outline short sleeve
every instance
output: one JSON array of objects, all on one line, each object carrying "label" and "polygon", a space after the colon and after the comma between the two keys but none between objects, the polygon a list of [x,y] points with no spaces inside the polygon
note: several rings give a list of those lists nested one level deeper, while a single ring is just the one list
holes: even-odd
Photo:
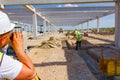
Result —
[{"label": "short sleeve", "polygon": [[14,59],[9,56],[8,56],[5,54],[4,54],[2,62],[0,68],[0,77],[4,78],[8,78],[13,80],[13,79],[17,77],[17,76],[20,72],[22,68],[22,63],[17,60]]}]

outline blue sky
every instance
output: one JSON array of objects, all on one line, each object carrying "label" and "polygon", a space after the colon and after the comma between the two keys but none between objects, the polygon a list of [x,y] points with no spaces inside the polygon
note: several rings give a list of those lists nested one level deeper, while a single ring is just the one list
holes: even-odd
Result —
[{"label": "blue sky", "polygon": [[[98,3],[84,4],[56,4],[42,5],[34,5],[35,8],[48,8],[61,7],[81,7],[94,6],[115,6],[115,3],[111,2],[109,3]],[[99,19],[99,27],[114,27],[115,25],[115,15],[113,14],[106,16]],[[97,24],[97,21],[95,20],[93,20],[89,22],[89,27],[92,28],[96,28]],[[23,6],[5,6],[5,8],[23,8]],[[84,28],[87,28],[87,23],[85,23],[83,24]],[[71,27],[71,29],[75,29],[77,27]],[[65,28],[64,26],[64,29],[68,29],[67,25]],[[70,26],[69,27],[70,29]]]},{"label": "blue sky", "polygon": [[[93,6],[114,6],[116,4],[112,2],[108,2],[110,3],[96,3],[82,4],[52,4],[46,5],[48,4],[44,5],[32,5],[36,8],[48,8],[61,7],[80,7]],[[23,8],[23,6],[5,6],[5,8]]]},{"label": "blue sky", "polygon": [[112,6],[116,5],[112,2],[108,2],[110,3],[97,3],[83,4],[57,4],[43,5],[34,5],[34,7],[39,8],[45,8],[52,7],[50,8],[57,7],[80,7],[93,6]]}]

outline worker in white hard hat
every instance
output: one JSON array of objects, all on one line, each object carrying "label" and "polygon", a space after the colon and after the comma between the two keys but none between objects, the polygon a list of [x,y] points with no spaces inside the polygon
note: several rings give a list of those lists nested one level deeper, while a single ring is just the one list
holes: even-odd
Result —
[{"label": "worker in white hard hat", "polygon": [[23,36],[20,32],[16,32],[12,33],[12,29],[13,29],[15,25],[13,25],[11,24],[9,19],[7,15],[1,11],[0,12],[0,49],[4,48],[10,41],[11,43],[13,48],[16,54],[18,59],[19,59],[19,61],[14,59],[2,52],[0,52],[0,80],[4,80],[4,78],[7,78],[9,80],[30,80],[34,79],[35,80],[34,78],[36,75],[35,69],[32,63],[32,62],[27,55],[28,54],[25,54],[23,46],[24,45],[23,40]]}]

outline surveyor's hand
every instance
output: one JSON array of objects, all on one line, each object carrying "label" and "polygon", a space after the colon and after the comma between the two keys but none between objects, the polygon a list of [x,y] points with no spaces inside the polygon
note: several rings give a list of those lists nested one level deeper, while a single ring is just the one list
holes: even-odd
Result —
[{"label": "surveyor's hand", "polygon": [[13,33],[13,39],[11,41],[12,45],[17,57],[22,64],[23,65],[21,70],[19,74],[18,75],[14,80],[32,80],[32,77],[33,79],[36,74],[34,66],[32,62],[28,56],[27,57],[27,53],[26,55],[24,51],[24,45],[23,47],[24,44],[23,43],[24,39],[23,41],[23,36],[20,32],[17,32]]},{"label": "surveyor's hand", "polygon": [[13,40],[11,41],[12,45],[13,48],[16,53],[21,52],[25,51],[24,50],[24,41],[23,36],[20,32],[16,32],[14,33],[13,34]]}]

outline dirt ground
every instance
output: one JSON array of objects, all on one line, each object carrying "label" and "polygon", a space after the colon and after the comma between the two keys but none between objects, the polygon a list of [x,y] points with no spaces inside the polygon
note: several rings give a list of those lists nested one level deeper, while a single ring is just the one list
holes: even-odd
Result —
[{"label": "dirt ground", "polygon": [[[52,36],[54,36],[56,39],[61,41],[62,40],[66,38],[65,35],[56,33],[57,34],[48,35],[44,36],[40,36],[37,40],[28,40],[28,46],[30,46],[29,52],[28,55],[31,59],[33,63],[35,66],[36,71],[39,77],[43,80],[97,80],[93,74],[91,72],[87,66],[84,60],[79,56],[78,55],[76,50],[74,49],[70,49],[59,47],[48,49],[42,49],[38,46],[40,46],[42,42],[47,40]],[[86,40],[91,44],[106,44],[113,43],[114,41],[114,35],[104,36],[106,35],[99,35],[90,34],[90,36],[88,37],[84,37],[85,41]],[[74,44],[74,40],[73,43],[71,44]]]}]

